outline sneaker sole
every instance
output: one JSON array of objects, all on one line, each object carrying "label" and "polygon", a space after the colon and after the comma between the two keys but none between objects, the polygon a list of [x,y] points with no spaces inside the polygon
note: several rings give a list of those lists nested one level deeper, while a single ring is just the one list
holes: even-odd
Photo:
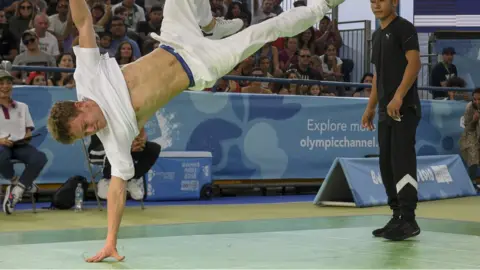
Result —
[{"label": "sneaker sole", "polygon": [[418,236],[420,234],[421,230],[418,230],[416,231],[412,234],[407,236],[395,238],[394,237],[390,238],[383,236],[385,239],[393,241],[403,241],[408,239],[411,238]]},{"label": "sneaker sole", "polygon": [[6,215],[11,215],[11,212],[9,211],[7,206],[8,202],[11,189],[11,186],[9,185],[6,190],[4,199],[3,204],[3,210]]}]

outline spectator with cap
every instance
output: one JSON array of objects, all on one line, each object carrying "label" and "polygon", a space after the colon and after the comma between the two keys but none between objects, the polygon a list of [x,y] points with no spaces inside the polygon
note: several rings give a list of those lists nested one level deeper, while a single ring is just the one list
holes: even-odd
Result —
[{"label": "spectator with cap", "polygon": [[[430,86],[439,87],[446,87],[447,81],[453,77],[457,77],[458,75],[457,67],[453,63],[454,59],[454,55],[456,54],[454,47],[448,47],[443,49],[442,54],[442,61],[434,66],[431,73]],[[448,97],[448,93],[441,91],[433,91],[432,95],[434,99],[442,99]]]},{"label": "spectator with cap", "polygon": [[[0,70],[0,105],[1,109],[0,116],[0,175],[4,178],[11,179],[13,184],[8,186],[3,204],[3,210],[8,215],[12,214],[17,203],[21,200],[25,190],[30,191],[37,188],[33,183],[47,163],[47,158],[45,154],[30,144],[32,133],[35,127],[30,114],[28,106],[24,103],[16,101],[12,99],[13,82],[13,76],[8,72],[4,70]],[[15,158],[25,164],[25,169],[17,181],[13,165],[10,161]]]},{"label": "spectator with cap", "polygon": [[[39,40],[35,32],[30,30],[28,30],[23,33],[22,38],[22,43],[26,48],[26,50],[15,57],[13,65],[34,66],[41,66],[54,67],[56,66],[56,62],[54,57],[40,50]],[[17,83],[23,83],[27,76],[27,72],[14,71],[16,72],[12,72],[12,75],[17,78],[19,78],[14,81]]]},{"label": "spectator with cap", "polygon": [[[58,40],[54,35],[47,31],[49,27],[49,20],[46,14],[41,13],[35,16],[34,21],[34,29],[32,29],[36,34],[40,48],[42,51],[54,57],[60,54],[58,44]],[[22,40],[20,43],[20,52],[24,52],[26,49],[26,47]]]}]

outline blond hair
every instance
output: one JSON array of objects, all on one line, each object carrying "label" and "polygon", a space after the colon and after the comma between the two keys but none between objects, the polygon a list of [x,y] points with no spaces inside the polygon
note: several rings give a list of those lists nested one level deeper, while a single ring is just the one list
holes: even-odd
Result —
[{"label": "blond hair", "polygon": [[57,141],[63,144],[73,144],[76,138],[70,133],[70,121],[78,116],[78,111],[75,105],[75,101],[61,101],[55,103],[52,108],[48,120],[47,127],[53,138]]}]

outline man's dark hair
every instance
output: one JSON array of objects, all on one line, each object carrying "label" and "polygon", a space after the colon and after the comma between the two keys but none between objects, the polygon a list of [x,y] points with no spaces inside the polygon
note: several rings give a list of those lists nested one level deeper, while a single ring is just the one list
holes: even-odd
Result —
[{"label": "man's dark hair", "polygon": [[453,77],[449,79],[448,79],[445,86],[450,87],[465,88],[466,86],[466,81],[459,77]]},{"label": "man's dark hair", "polygon": [[475,89],[474,90],[472,94],[480,94],[480,87]]}]

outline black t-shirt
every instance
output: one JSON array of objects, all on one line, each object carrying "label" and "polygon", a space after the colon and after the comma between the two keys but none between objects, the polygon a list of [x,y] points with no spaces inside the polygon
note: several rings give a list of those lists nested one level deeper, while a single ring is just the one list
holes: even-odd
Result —
[{"label": "black t-shirt", "polygon": [[[443,62],[440,62],[433,67],[431,74],[430,86],[441,87],[441,82],[448,81],[448,79],[455,77],[458,77],[458,72],[456,66],[452,64],[447,64]],[[433,92],[433,96],[434,98],[443,97],[447,97],[447,92],[435,91]]]},{"label": "black t-shirt", "polygon": [[[372,40],[373,42],[372,63],[374,64],[377,77],[377,90],[379,106],[379,111],[384,112],[389,103],[393,98],[402,81],[408,62],[406,56],[406,51],[415,50],[419,51],[419,46],[418,35],[414,25],[402,17],[398,16],[384,29],[379,29],[374,32]],[[403,100],[402,111],[407,107],[413,107],[417,109],[417,114],[420,115],[420,102],[417,89],[417,80],[408,91]]]}]

